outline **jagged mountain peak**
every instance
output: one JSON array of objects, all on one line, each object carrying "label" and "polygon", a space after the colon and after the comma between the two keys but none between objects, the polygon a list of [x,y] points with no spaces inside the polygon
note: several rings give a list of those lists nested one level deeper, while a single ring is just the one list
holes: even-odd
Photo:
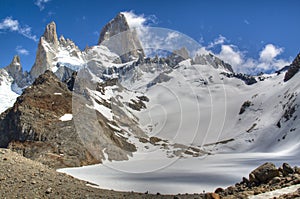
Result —
[{"label": "jagged mountain peak", "polygon": [[21,67],[20,57],[17,55],[15,55],[12,60],[10,64],[7,66],[5,68],[10,75],[15,78],[14,76],[19,73],[22,73],[22,65]]},{"label": "jagged mountain peak", "polygon": [[[56,31],[56,25],[53,21],[46,26],[45,31],[40,40],[38,45],[38,49],[36,55],[36,59],[34,64],[30,72],[30,74],[33,80],[43,73],[47,70],[50,70],[54,72],[57,71],[60,66],[66,66],[72,69],[79,68],[83,61],[80,49],[76,45],[72,40],[66,39],[62,36],[58,37]],[[63,74],[60,75],[63,76]]]},{"label": "jagged mountain peak", "polygon": [[[145,57],[145,54],[138,36],[136,29],[133,30],[131,29],[125,16],[123,13],[118,13],[115,18],[110,21],[102,28],[98,42],[98,45],[103,45],[108,47],[110,51],[111,51],[117,54],[121,57],[122,61],[123,62],[127,62],[140,57]],[[113,40],[108,40],[114,36],[115,36]]]},{"label": "jagged mountain peak", "polygon": [[22,66],[20,61],[20,57],[17,55],[15,55],[12,60],[10,64],[4,68],[13,79],[14,83],[18,83],[16,84],[20,87],[25,87],[23,86],[27,85],[25,77],[26,75],[23,74],[23,71]]},{"label": "jagged mountain peak", "polygon": [[130,28],[127,22],[125,15],[121,13],[118,13],[115,18],[114,18],[105,25],[102,29],[100,33],[100,35],[99,39],[98,44],[102,43],[105,39],[106,40],[115,35],[125,31],[128,31]]},{"label": "jagged mountain peak", "polygon": [[208,54],[197,54],[193,59],[194,63],[196,64],[200,64],[204,65],[207,64],[212,66],[217,69],[219,68],[224,69],[230,72],[234,72],[231,65],[218,58],[218,57],[210,53],[206,53]]},{"label": "jagged mountain peak", "polygon": [[45,72],[47,70],[52,68],[53,66],[52,65],[53,59],[55,56],[59,43],[57,36],[56,29],[56,25],[53,21],[47,25],[45,29],[44,33],[40,39],[36,55],[36,59],[34,64],[30,72],[31,77],[34,79]]},{"label": "jagged mountain peak", "polygon": [[43,35],[43,37],[47,42],[52,43],[57,45],[59,43],[58,40],[56,29],[56,25],[54,21],[50,22],[46,27]]},{"label": "jagged mountain peak", "polygon": [[20,65],[20,59],[19,55],[15,55],[12,60],[12,63],[19,63]]}]

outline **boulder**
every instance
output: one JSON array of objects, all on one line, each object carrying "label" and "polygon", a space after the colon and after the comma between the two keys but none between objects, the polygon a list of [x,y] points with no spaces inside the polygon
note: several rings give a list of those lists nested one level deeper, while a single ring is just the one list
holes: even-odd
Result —
[{"label": "boulder", "polygon": [[279,171],[273,163],[267,162],[252,171],[249,175],[249,179],[250,183],[255,182],[253,183],[259,184],[266,183],[273,179],[274,177],[278,177],[279,175]]}]

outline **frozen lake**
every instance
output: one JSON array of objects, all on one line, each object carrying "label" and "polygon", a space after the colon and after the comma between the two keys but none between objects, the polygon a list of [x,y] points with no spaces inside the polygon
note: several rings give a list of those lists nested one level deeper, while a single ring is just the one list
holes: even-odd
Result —
[{"label": "frozen lake", "polygon": [[254,169],[265,162],[270,161],[276,164],[276,166],[280,166],[283,162],[287,162],[293,166],[299,165],[300,161],[296,156],[292,156],[282,153],[232,153],[230,154],[221,154],[211,155],[204,158],[165,159],[155,158],[148,158],[144,156],[136,156],[128,161],[116,162],[105,162],[104,164],[73,168],[60,169],[59,172],[64,172],[77,178],[97,184],[100,188],[117,190],[118,191],[128,191],[158,193],[168,194],[187,193],[202,193],[203,191],[210,192],[219,187],[227,187],[241,181],[244,176],[248,178],[248,174]]}]

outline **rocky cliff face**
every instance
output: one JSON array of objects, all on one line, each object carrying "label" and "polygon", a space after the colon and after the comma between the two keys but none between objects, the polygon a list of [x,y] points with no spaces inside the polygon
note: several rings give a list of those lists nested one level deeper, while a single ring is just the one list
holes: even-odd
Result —
[{"label": "rocky cliff face", "polygon": [[[83,132],[77,133],[79,123],[75,128],[73,117],[77,114],[72,115],[72,93],[67,86],[58,79],[55,74],[50,71],[46,71],[45,73],[37,78],[32,85],[25,89],[23,93],[17,100],[13,107],[4,112],[0,117],[0,147],[7,147],[22,154],[26,157],[36,160],[56,168],[61,167],[78,166],[98,163],[105,159],[103,152],[104,148],[111,150],[111,155],[107,156],[111,160],[123,160],[128,158],[127,155],[136,150],[134,145],[127,142],[125,138],[119,137],[114,133],[114,129],[109,126],[107,119],[98,112],[96,120],[91,121],[77,120],[77,122],[89,123],[96,126],[101,126],[102,131],[98,130],[96,134],[91,135],[87,135]],[[94,141],[89,143],[82,143],[83,135]],[[84,108],[87,104],[83,104],[84,107],[74,104],[78,108]],[[87,109],[90,113],[91,113],[91,109]],[[85,147],[89,144],[88,149]],[[88,127],[93,129],[93,126]],[[121,152],[125,154],[120,155]],[[81,112],[76,113],[81,114]]]},{"label": "rocky cliff face", "polygon": [[289,68],[284,77],[284,81],[288,81],[290,79],[299,71],[300,67],[300,53],[299,53],[292,63],[289,67]]},{"label": "rocky cliff face", "polygon": [[104,27],[101,31],[100,36],[98,43],[98,45],[102,45],[106,46],[113,52],[117,53],[121,58],[123,62],[127,62],[133,59],[134,58],[144,57],[145,55],[140,42],[138,38],[136,30],[132,30],[129,26],[125,16],[121,13],[119,13],[116,17],[107,24]]},{"label": "rocky cliff face", "polygon": [[22,154],[26,157],[40,161],[53,167],[77,166],[99,162],[82,146],[80,139],[76,133],[72,120],[66,121],[59,120],[63,115],[72,113],[72,95],[64,83],[60,82],[52,72],[46,70],[46,73],[38,77],[32,85],[26,89],[23,93],[17,100],[13,107],[9,109],[1,115],[0,128],[0,147],[7,147]]}]

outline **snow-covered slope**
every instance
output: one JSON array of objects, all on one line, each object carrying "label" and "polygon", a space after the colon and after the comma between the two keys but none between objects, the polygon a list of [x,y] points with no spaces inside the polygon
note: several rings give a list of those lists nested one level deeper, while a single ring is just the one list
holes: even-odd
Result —
[{"label": "snow-covered slope", "polygon": [[[243,80],[226,75],[227,71],[223,69],[217,69],[210,65],[191,64],[190,60],[181,61],[174,69],[164,64],[150,63],[144,63],[132,68],[130,63],[124,67],[128,69],[124,75],[117,73],[122,91],[115,86],[105,88],[103,94],[90,90],[94,94],[95,104],[100,101],[113,102],[112,98],[120,99],[117,103],[126,113],[119,114],[114,108],[109,109],[95,108],[106,117],[118,121],[118,117],[125,115],[134,118],[140,128],[145,132],[148,137],[154,137],[162,139],[156,145],[136,139],[130,130],[116,122],[113,127],[117,130],[125,129],[127,139],[137,147],[137,151],[132,154],[128,161],[118,162],[104,161],[102,165],[60,170],[81,179],[96,183],[102,188],[127,191],[131,190],[143,192],[147,191],[165,193],[190,193],[199,192],[199,189],[212,192],[217,187],[225,187],[239,180],[247,173],[254,169],[257,165],[266,161],[272,161],[279,165],[284,161],[299,165],[299,141],[300,137],[298,119],[299,112],[298,108],[299,100],[298,95],[300,86],[298,80],[300,75],[298,72],[290,81],[284,82],[284,74],[263,75],[256,77],[257,83],[248,86]],[[125,104],[142,95],[147,97],[146,107],[139,110],[133,110]],[[181,146],[187,146],[179,156],[175,156],[175,145],[169,143],[177,143]],[[187,155],[193,153],[193,149],[212,153],[207,156],[205,152],[199,154]]]},{"label": "snow-covered slope", "polygon": [[4,111],[10,107],[12,107],[16,99],[19,95],[15,92],[12,90],[13,82],[13,78],[10,76],[9,75],[7,71],[3,69],[0,69],[0,113],[4,112]]}]

